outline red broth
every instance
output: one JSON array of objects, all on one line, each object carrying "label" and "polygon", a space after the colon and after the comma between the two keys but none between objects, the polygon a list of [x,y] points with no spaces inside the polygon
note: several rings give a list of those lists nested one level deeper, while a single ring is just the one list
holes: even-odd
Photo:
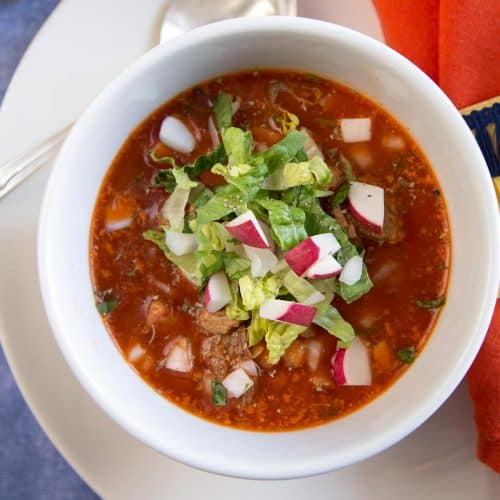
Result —
[{"label": "red broth", "polygon": [[[260,71],[227,75],[201,84],[178,95],[150,115],[132,132],[114,159],[103,181],[95,206],[90,237],[90,257],[92,280],[97,300],[113,296],[113,309],[103,317],[107,330],[124,356],[147,383],[171,402],[198,416],[224,425],[256,431],[283,431],[318,425],[345,415],[368,403],[389,387],[407,368],[413,356],[421,351],[438,318],[440,308],[429,308],[429,300],[445,297],[450,261],[450,235],[445,203],[435,176],[426,158],[404,128],[378,105],[352,90],[334,82],[303,73],[272,71]],[[301,350],[310,339],[305,337],[292,345],[278,364],[268,367],[262,354],[256,358],[262,369],[250,394],[238,399],[230,399],[225,407],[214,406],[206,386],[204,363],[200,354],[201,344],[206,337],[197,320],[198,290],[165,257],[159,248],[143,238],[143,232],[159,226],[159,210],[169,194],[150,185],[156,171],[165,167],[152,161],[147,154],[153,147],[159,156],[170,155],[181,165],[213,149],[207,122],[212,112],[211,104],[221,91],[237,96],[241,103],[233,119],[234,126],[252,130],[256,148],[269,146],[282,137],[269,120],[283,108],[295,114],[315,139],[332,169],[338,169],[340,153],[349,161],[358,180],[382,186],[396,203],[396,214],[403,235],[396,243],[382,242],[362,237],[366,263],[375,287],[360,299],[348,305],[337,296],[333,303],[354,329],[369,350],[373,378],[371,386],[338,386],[332,380],[330,359],[336,348],[336,339],[318,327],[308,332],[322,345],[319,367],[313,371],[308,367]],[[168,115],[179,116],[197,138],[197,146],[190,155],[180,154],[160,144],[158,135],[161,122]],[[194,369],[188,374],[174,372],[162,366],[164,347],[180,333],[191,341],[194,358]],[[371,117],[373,137],[367,143],[345,143],[340,139],[337,120],[344,117]],[[209,185],[220,184],[221,178],[209,173],[201,178]],[[156,318],[151,319],[151,304],[161,304]],[[116,224],[128,226],[116,230]]]}]

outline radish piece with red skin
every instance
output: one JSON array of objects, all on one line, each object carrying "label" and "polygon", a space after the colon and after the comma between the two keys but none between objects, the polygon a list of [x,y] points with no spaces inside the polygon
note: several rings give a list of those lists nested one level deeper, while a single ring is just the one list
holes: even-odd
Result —
[{"label": "radish piece with red skin", "polygon": [[359,142],[363,142],[371,140],[371,118],[345,118],[339,120],[342,137],[342,140],[347,143]]},{"label": "radish piece with red skin", "polygon": [[272,269],[276,266],[278,259],[270,249],[264,249],[243,245],[244,250],[246,255],[250,261],[251,265],[251,276],[254,278],[263,277]]},{"label": "radish piece with red skin", "polygon": [[225,225],[226,230],[231,233],[233,237],[234,237],[246,245],[258,248],[270,248],[270,245],[265,234],[264,230],[252,211],[248,210]]},{"label": "radish piece with red skin", "polygon": [[204,294],[204,305],[206,310],[210,313],[214,313],[218,311],[228,304],[231,300],[231,293],[228,281],[225,273],[221,271],[210,276]]},{"label": "radish piece with red skin", "polygon": [[260,307],[259,312],[260,316],[263,318],[275,321],[299,325],[306,326],[310,325],[316,313],[316,308],[312,306],[284,300],[276,299],[269,299],[264,301]]},{"label": "radish piece with red skin", "polygon": [[317,262],[307,269],[305,276],[310,279],[327,279],[340,274],[342,270],[342,267],[335,258],[330,255],[328,255]]},{"label": "radish piece with red skin", "polygon": [[359,281],[362,275],[363,269],[363,261],[361,257],[356,255],[350,258],[345,264],[339,277],[339,281],[349,286],[353,285]]},{"label": "radish piece with red skin", "polygon": [[191,371],[193,367],[193,359],[191,345],[190,341],[185,337],[178,337],[166,345],[162,353],[165,354],[164,367],[171,370],[186,373]]},{"label": "radish piece with red skin", "polygon": [[355,337],[351,345],[348,349],[340,348],[335,352],[331,359],[332,375],[335,381],[339,385],[362,386],[372,385],[372,378],[369,353],[367,349],[359,338]]},{"label": "radish piece with red skin", "polygon": [[350,183],[348,198],[348,206],[353,216],[369,229],[379,233],[383,231],[384,215],[384,189],[378,186],[355,181]]},{"label": "radish piece with red skin", "polygon": [[284,254],[284,258],[295,273],[301,276],[314,264],[328,255],[334,254],[340,249],[340,245],[333,234],[329,233],[323,233],[307,238]]}]

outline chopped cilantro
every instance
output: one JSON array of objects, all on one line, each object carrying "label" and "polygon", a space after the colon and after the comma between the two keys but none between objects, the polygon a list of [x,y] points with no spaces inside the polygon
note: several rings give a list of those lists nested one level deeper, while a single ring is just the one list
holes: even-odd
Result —
[{"label": "chopped cilantro", "polygon": [[212,395],[212,403],[216,406],[227,406],[227,390],[221,382],[214,380],[211,381]]},{"label": "chopped cilantro", "polygon": [[118,304],[118,300],[114,297],[108,292],[100,293],[96,292],[96,300],[95,304],[97,310],[101,316],[105,316],[115,309]]},{"label": "chopped cilantro", "polygon": [[409,347],[402,348],[397,351],[397,355],[400,360],[404,363],[409,364],[413,362],[416,356],[416,350],[414,346],[407,346]]},{"label": "chopped cilantro", "polygon": [[335,193],[335,195],[333,196],[331,204],[332,208],[334,208],[340,206],[346,199],[348,195],[350,186],[349,182],[345,182],[339,187]]}]

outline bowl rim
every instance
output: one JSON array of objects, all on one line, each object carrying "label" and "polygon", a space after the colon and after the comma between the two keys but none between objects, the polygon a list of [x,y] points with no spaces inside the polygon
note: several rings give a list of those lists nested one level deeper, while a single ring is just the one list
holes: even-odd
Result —
[{"label": "bowl rim", "polygon": [[[210,464],[192,452],[159,443],[138,425],[133,426],[123,415],[93,390],[91,381],[67,349],[66,338],[54,303],[45,262],[47,249],[44,240],[52,198],[51,193],[56,189],[57,173],[61,168],[71,137],[79,131],[87,116],[119,88],[140,74],[143,70],[180,49],[194,48],[206,41],[233,34],[250,33],[254,35],[271,31],[300,33],[305,35],[319,32],[322,36],[358,46],[364,50],[379,52],[401,71],[412,75],[433,98],[441,101],[443,110],[449,114],[454,126],[462,127],[468,133],[463,139],[469,141],[471,157],[486,166],[478,146],[458,111],[437,85],[415,65],[390,48],[368,36],[347,28],[319,20],[276,16],[267,18],[243,18],[226,20],[200,27],[180,36],[167,44],[156,46],[133,63],[109,84],[104,89],[91,103],[75,125],[59,154],[45,191],[41,209],[38,230],[38,270],[43,302],[56,341],[66,361],[82,386],[108,415],[132,435],[153,448],[179,461],[200,469],[213,471],[225,475],[259,479],[295,478],[319,474],[369,457],[396,443],[420,425],[442,405],[462,379],[477,353],[485,336],[496,301],[500,263],[493,260],[489,280],[489,287],[485,293],[476,330],[470,333],[470,342],[459,363],[443,377],[439,385],[430,390],[426,399],[415,406],[410,413],[401,420],[398,426],[376,436],[361,448],[354,449],[343,464],[332,464],[328,456],[319,457],[316,462],[275,471],[266,470],[265,464],[254,464],[245,468],[232,464],[230,456]],[[490,208],[488,216],[496,253],[499,247],[500,224],[495,216],[496,202],[493,187],[486,168],[478,168],[477,181],[484,184],[486,202]],[[248,432],[235,429],[229,430],[237,432]]]}]

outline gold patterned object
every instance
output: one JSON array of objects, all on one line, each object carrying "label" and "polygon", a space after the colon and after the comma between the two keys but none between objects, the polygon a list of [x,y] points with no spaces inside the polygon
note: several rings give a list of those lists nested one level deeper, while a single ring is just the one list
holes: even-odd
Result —
[{"label": "gold patterned object", "polygon": [[491,176],[492,176],[498,200],[500,205],[500,158],[499,154],[500,138],[500,96],[475,104],[461,110],[463,116],[468,125],[471,129],[477,141],[486,160]]}]

